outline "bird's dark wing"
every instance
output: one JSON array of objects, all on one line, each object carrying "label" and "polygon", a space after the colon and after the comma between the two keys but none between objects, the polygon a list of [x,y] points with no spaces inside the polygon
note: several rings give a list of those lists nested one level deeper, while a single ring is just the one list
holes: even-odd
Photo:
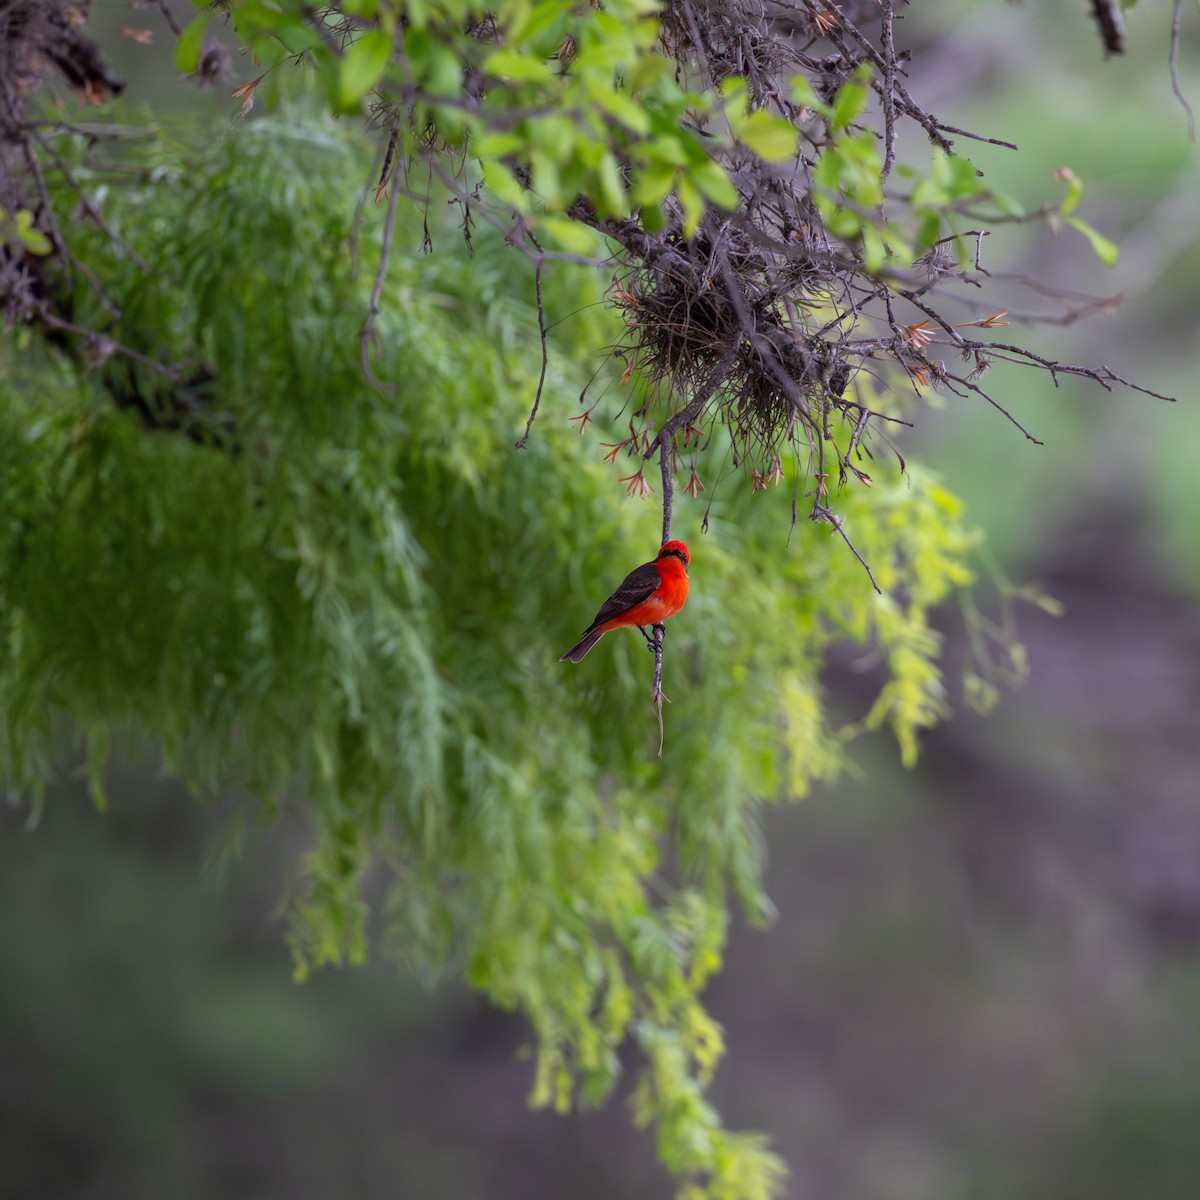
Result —
[{"label": "bird's dark wing", "polygon": [[647,563],[638,567],[627,576],[603,605],[589,627],[589,631],[622,614],[650,597],[661,584],[661,578],[653,563]]}]

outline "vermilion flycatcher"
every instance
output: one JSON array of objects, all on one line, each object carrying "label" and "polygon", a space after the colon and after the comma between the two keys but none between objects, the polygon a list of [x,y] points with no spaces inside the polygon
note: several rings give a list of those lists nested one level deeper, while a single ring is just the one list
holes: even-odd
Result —
[{"label": "vermilion flycatcher", "polygon": [[580,662],[605,632],[622,627],[638,627],[646,637],[644,627],[659,624],[682,609],[687,598],[689,587],[688,569],[690,553],[682,541],[668,541],[661,548],[655,560],[640,566],[630,573],[602,606],[593,621],[579,641],[561,657],[560,661]]}]

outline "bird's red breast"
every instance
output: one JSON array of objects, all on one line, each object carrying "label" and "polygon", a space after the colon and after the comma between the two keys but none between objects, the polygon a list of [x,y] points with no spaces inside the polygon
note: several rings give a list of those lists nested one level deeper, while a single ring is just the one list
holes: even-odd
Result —
[{"label": "bird's red breast", "polygon": [[680,542],[667,542],[653,562],[644,564],[629,575],[597,615],[590,629],[605,632],[615,628],[653,625],[661,622],[680,611],[686,600],[689,588],[687,565],[690,558],[686,546]]},{"label": "bird's red breast", "polygon": [[638,567],[627,576],[603,605],[578,643],[562,656],[562,660],[581,661],[602,634],[614,629],[625,627],[643,627],[659,624],[680,611],[686,600],[689,588],[688,570],[690,554],[685,544],[678,541],[667,541],[661,548],[655,560]]}]

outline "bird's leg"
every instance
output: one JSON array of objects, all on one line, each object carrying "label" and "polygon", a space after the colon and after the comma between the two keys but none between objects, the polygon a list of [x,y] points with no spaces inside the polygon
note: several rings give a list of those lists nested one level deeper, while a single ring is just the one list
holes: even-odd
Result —
[{"label": "bird's leg", "polygon": [[649,634],[644,626],[637,626],[638,630],[646,640],[649,649],[653,651],[654,647],[654,638]]}]

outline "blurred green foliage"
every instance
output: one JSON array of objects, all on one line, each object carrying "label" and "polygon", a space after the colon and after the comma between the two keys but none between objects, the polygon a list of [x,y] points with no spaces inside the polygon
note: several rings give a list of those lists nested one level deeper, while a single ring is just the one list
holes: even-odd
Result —
[{"label": "blurred green foliage", "polygon": [[[472,257],[446,232],[439,255],[394,260],[377,320],[379,388],[363,379],[358,348],[381,223],[372,211],[358,225],[350,179],[365,167],[334,124],[292,114],[203,146],[154,143],[126,162],[129,182],[110,196],[107,221],[147,264],[141,268],[97,227],[79,226],[71,248],[103,275],[121,315],[114,319],[83,280],[74,301],[80,322],[184,367],[198,400],[182,429],[169,429],[161,374],[118,351],[91,369],[67,371],[51,348],[11,335],[0,441],[3,739],[13,785],[37,794],[49,777],[61,717],[86,732],[93,795],[103,804],[103,769],[113,743],[145,738],[173,773],[197,789],[242,788],[273,812],[287,799],[306,807],[316,838],[290,911],[297,971],[367,956],[366,870],[377,857],[388,866],[387,943],[425,969],[452,962],[475,988],[531,1020],[539,1040],[534,1102],[560,1108],[603,1100],[619,1075],[617,1047],[632,1037],[647,1062],[636,1113],[656,1126],[662,1158],[690,1186],[717,1197],[761,1197],[779,1186],[779,1166],[757,1139],[725,1132],[704,1094],[723,1042],[697,995],[722,960],[730,888],[753,915],[763,911],[758,805],[836,774],[841,754],[816,681],[827,647],[846,637],[882,648],[888,681],[867,723],[893,727],[906,756],[946,706],[930,609],[972,579],[966,561],[975,543],[953,499],[923,472],[878,469],[875,487],[846,495],[844,517],[888,595],[877,597],[852,554],[808,522],[789,532],[786,500],[729,483],[707,517],[711,536],[696,543],[697,516],[682,512],[676,529],[694,541],[693,600],[668,637],[666,747],[661,763],[648,691],[650,666],[640,638],[610,638],[581,670],[557,663],[605,590],[655,545],[657,510],[625,500],[591,444],[558,419],[543,419],[526,451],[512,448],[539,371],[526,264],[500,238],[477,238]],[[576,393],[613,332],[601,309],[587,306],[555,339],[548,388]],[[580,305],[550,284],[551,312]],[[396,234],[411,247],[423,236],[415,219]],[[113,396],[142,397],[145,412],[111,402]]]}]

